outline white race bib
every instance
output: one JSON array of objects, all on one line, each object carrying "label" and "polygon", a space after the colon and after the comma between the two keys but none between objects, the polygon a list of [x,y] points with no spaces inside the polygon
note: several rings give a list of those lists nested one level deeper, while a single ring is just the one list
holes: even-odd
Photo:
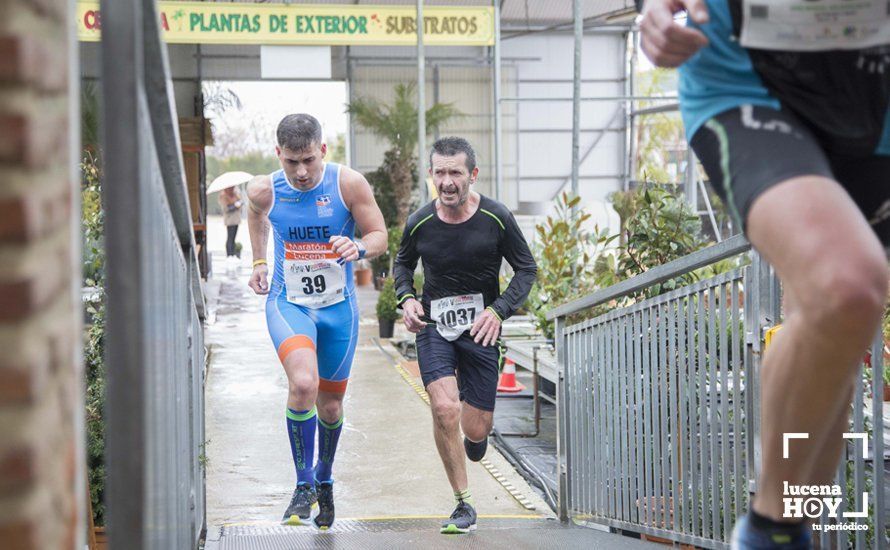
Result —
[{"label": "white race bib", "polygon": [[436,323],[437,330],[442,337],[449,341],[456,341],[464,331],[469,330],[484,308],[483,294],[468,295],[456,296],[433,300],[430,307],[431,317]]},{"label": "white race bib", "polygon": [[795,51],[815,51],[835,49],[861,49],[890,43],[890,17],[887,0],[743,0],[743,10],[740,43],[746,48]]},{"label": "white race bib", "polygon": [[344,266],[337,262],[339,257],[332,252],[332,245],[328,243],[302,242],[285,242],[285,258],[283,263],[287,300],[291,303],[314,309],[326,307],[344,301],[346,281]]}]

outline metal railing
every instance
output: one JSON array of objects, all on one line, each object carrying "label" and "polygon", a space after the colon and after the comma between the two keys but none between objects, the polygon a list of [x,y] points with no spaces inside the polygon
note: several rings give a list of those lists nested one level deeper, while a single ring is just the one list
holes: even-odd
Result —
[{"label": "metal railing", "polygon": [[113,0],[101,2],[103,29],[102,41],[104,144],[104,198],[108,280],[106,448],[108,531],[112,548],[196,548],[205,526],[204,473],[200,458],[204,443],[203,400],[204,355],[203,330],[204,304],[180,149],[177,120],[166,55],[166,46],[161,42],[153,0]]},{"label": "metal railing", "polygon": [[[558,448],[560,517],[564,520],[647,534],[707,548],[726,548],[736,518],[747,510],[760,465],[760,370],[764,331],[780,321],[780,288],[777,278],[742,236],[738,236],[552,310],[547,317],[555,319],[559,381],[557,385],[559,429]],[[856,387],[851,432],[870,432],[869,459],[863,457],[861,444],[848,445],[835,482],[850,491],[845,510],[862,509],[862,493],[867,491],[872,507],[868,518],[844,519],[872,525],[869,531],[835,531],[818,535],[823,548],[886,548],[886,520],[884,504],[882,376],[874,376],[874,399],[868,407],[861,375]],[[594,307],[631,296],[656,284],[691,273],[695,269],[747,253],[751,262],[733,270],[583,321],[576,318]],[[874,373],[882,373],[882,343],[878,337],[871,358]],[[825,515],[821,521],[826,524],[833,522]]]}]

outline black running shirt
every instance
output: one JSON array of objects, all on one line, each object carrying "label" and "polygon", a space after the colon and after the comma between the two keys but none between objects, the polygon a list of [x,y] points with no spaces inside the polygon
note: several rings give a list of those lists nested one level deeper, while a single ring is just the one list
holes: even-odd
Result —
[{"label": "black running shirt", "polygon": [[[534,259],[513,215],[504,205],[481,195],[479,207],[468,221],[457,224],[445,223],[436,215],[435,200],[409,216],[394,267],[395,287],[400,304],[409,298],[416,297],[413,278],[418,259],[422,260],[424,279],[421,301],[426,315],[430,315],[430,300],[481,292],[486,309],[490,307],[501,320],[508,319],[525,301],[535,280],[537,269]],[[516,272],[504,294],[499,294],[499,273],[504,258]]]}]

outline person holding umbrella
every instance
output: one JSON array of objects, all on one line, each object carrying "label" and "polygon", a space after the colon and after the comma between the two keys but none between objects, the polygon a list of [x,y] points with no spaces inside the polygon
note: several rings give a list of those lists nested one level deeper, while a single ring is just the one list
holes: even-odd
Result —
[{"label": "person holding umbrella", "polygon": [[218,199],[223,216],[223,222],[227,229],[226,254],[228,258],[236,256],[236,245],[235,241],[242,217],[243,202],[239,186],[248,182],[253,176],[247,172],[233,171],[222,174],[216,178],[207,189],[207,193],[219,192]]}]

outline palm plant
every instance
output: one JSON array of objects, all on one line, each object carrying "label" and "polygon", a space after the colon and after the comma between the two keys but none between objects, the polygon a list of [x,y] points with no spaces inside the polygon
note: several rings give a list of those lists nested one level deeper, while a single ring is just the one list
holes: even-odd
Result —
[{"label": "palm plant", "polygon": [[[390,174],[396,206],[397,219],[396,224],[400,226],[406,222],[411,204],[411,196],[416,182],[414,170],[415,162],[414,152],[418,142],[418,114],[416,102],[416,84],[400,84],[395,85],[395,99],[391,105],[386,105],[373,98],[365,97],[357,98],[346,106],[346,112],[352,116],[356,123],[388,141],[391,147],[387,154],[391,154]],[[425,120],[427,137],[447,121],[462,114],[450,103],[436,103],[426,110]]]},{"label": "palm plant", "polygon": [[99,92],[98,88],[94,82],[85,82],[82,87],[81,92],[81,143],[84,151],[95,157],[98,153],[99,145],[100,112],[99,99]]}]

